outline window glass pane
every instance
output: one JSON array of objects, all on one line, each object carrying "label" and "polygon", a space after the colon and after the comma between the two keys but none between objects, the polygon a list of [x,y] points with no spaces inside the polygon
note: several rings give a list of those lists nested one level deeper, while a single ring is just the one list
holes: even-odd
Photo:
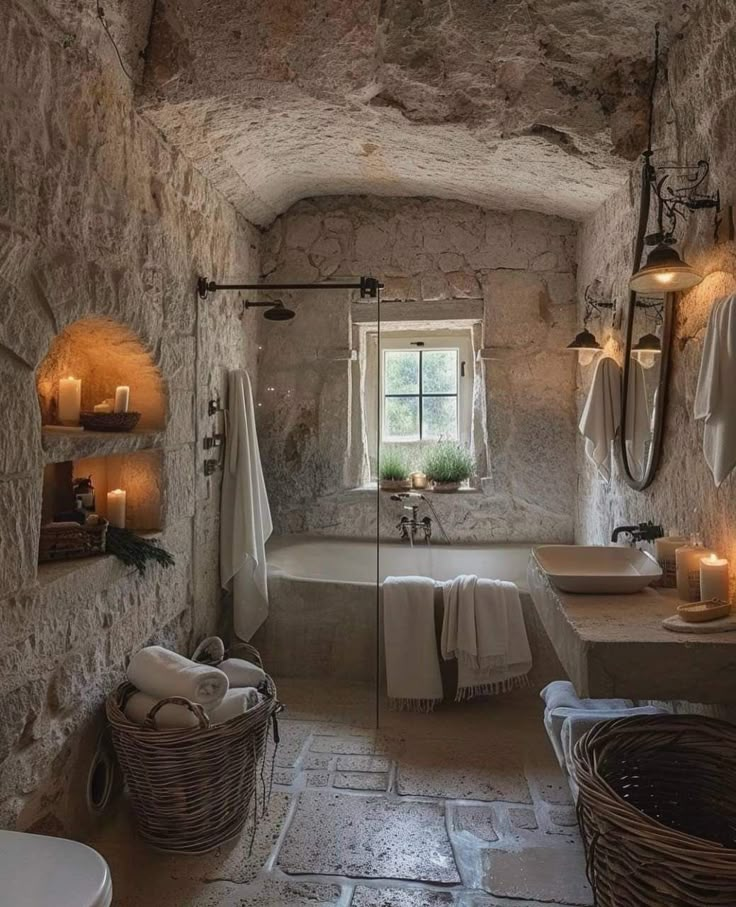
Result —
[{"label": "window glass pane", "polygon": [[457,370],[458,366],[457,359],[458,355],[457,350],[437,351],[429,351],[423,353],[422,361],[423,365],[423,393],[448,393],[453,394],[457,393]]},{"label": "window glass pane", "polygon": [[384,441],[419,440],[419,397],[386,397],[384,403],[385,407],[384,414]]},{"label": "window glass pane", "polygon": [[384,354],[385,358],[384,394],[417,394],[419,390],[419,351],[391,351],[387,350]]},{"label": "window glass pane", "polygon": [[457,440],[457,397],[423,397],[423,439],[438,439]]}]

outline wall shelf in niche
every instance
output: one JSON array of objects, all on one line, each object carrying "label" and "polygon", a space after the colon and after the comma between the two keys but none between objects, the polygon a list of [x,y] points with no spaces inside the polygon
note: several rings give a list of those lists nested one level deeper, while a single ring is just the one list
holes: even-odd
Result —
[{"label": "wall shelf in niche", "polygon": [[42,425],[42,443],[45,463],[58,463],[92,457],[103,457],[162,447],[165,434],[161,431],[136,430],[116,433],[109,432],[73,431],[48,430]]}]

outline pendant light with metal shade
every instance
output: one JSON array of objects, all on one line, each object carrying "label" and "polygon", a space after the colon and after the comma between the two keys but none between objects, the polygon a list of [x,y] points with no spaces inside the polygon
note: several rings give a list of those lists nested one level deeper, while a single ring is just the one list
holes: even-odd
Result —
[{"label": "pendant light with metal shade", "polygon": [[590,364],[593,360],[597,353],[602,352],[602,348],[595,335],[586,328],[579,332],[571,343],[567,345],[566,349],[579,354],[578,358],[581,365],[585,366]]},{"label": "pendant light with metal shade", "polygon": [[632,357],[637,360],[643,369],[650,369],[656,364],[657,358],[662,352],[662,347],[661,340],[654,333],[647,333],[640,338],[636,345],[632,346],[631,353]]},{"label": "pendant light with metal shade", "polygon": [[692,266],[682,259],[674,247],[666,242],[661,242],[649,253],[645,265],[632,275],[630,282],[630,288],[637,293],[652,293],[675,292],[692,288],[701,282],[704,278]]}]

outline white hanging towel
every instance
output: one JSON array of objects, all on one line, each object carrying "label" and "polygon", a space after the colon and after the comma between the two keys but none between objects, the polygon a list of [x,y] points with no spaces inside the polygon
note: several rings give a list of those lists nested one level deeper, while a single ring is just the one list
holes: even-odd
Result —
[{"label": "white hanging towel", "polygon": [[267,570],[265,544],[273,531],[273,527],[263,475],[256,430],[251,384],[246,371],[232,370],[228,379],[228,427],[221,497],[220,557],[221,585],[227,589],[232,582],[234,630],[239,639],[249,640],[265,620],[268,612]]},{"label": "white hanging towel", "polygon": [[704,455],[717,487],[721,485],[736,465],[736,406],[734,402],[736,383],[736,294],[714,303],[710,315],[704,345],[694,408],[694,419],[705,420],[703,443]]},{"label": "white hanging towel", "polygon": [[628,458],[637,475],[643,476],[645,472],[650,449],[653,438],[652,429],[652,419],[650,413],[645,372],[642,365],[633,357],[630,363],[628,402],[626,417],[625,433],[627,453]]},{"label": "white hanging towel", "polygon": [[383,609],[385,654],[388,696],[392,707],[401,710],[429,712],[444,698],[437,649],[434,613],[434,580],[418,576],[394,577],[390,576],[383,581]]},{"label": "white hanging towel", "polygon": [[525,685],[532,662],[518,590],[515,584],[498,580],[481,579],[472,575],[462,575],[443,585],[444,609],[441,648],[443,659],[458,658],[458,683],[456,701],[463,701],[477,695],[491,695]]},{"label": "white hanging towel", "polygon": [[586,440],[585,448],[586,454],[596,467],[601,478],[606,482],[610,482],[612,446],[620,426],[621,418],[621,369],[615,360],[610,357],[604,357],[599,360],[579,425],[579,430]]}]

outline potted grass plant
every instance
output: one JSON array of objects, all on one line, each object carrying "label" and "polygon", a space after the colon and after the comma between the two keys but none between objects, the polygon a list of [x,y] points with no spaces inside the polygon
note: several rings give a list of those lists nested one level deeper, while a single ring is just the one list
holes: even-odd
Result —
[{"label": "potted grass plant", "polygon": [[393,447],[381,448],[379,463],[379,486],[382,491],[398,492],[410,490],[411,482],[409,476],[410,471],[405,453]]},{"label": "potted grass plant", "polygon": [[439,441],[427,450],[424,457],[423,470],[432,484],[432,490],[436,492],[454,492],[458,491],[462,483],[468,480],[473,474],[475,466],[473,457],[470,451],[463,445],[453,441]]}]

